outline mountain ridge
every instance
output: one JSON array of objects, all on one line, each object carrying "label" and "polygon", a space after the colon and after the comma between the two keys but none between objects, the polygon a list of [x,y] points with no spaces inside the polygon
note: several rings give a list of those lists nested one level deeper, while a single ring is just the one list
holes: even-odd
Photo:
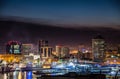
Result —
[{"label": "mountain ridge", "polygon": [[80,25],[74,24],[68,25],[70,24],[66,25],[68,24],[64,25],[66,24],[53,24],[53,22],[49,20],[37,18],[27,18],[15,16],[7,16],[5,17],[1,16],[0,19],[1,22],[12,22],[25,23],[29,23],[27,24],[31,23],[29,24],[41,25],[55,27],[68,28],[75,29],[79,29],[83,28],[88,29],[93,29],[93,31],[95,27],[96,28],[101,29],[99,28],[107,29],[111,29],[120,30],[120,25],[110,24],[111,25],[100,26],[96,26],[92,25],[94,26],[88,25]]}]

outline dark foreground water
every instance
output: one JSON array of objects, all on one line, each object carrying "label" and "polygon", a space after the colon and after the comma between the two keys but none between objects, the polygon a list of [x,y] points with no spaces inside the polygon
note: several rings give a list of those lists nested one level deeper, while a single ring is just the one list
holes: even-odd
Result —
[{"label": "dark foreground water", "polygon": [[[83,76],[79,77],[75,77],[77,76],[71,77],[67,76],[69,77],[60,77],[62,76],[58,77],[48,77],[50,76],[46,77],[48,76],[42,77],[43,78],[38,77],[38,74],[37,76],[32,73],[32,71],[24,71],[26,72],[19,71],[16,71],[12,72],[0,74],[0,79],[89,79],[89,77],[85,76],[87,77],[81,77]],[[104,78],[99,78],[95,77],[97,78],[92,78],[95,79],[106,79]]]},{"label": "dark foreground water", "polygon": [[4,73],[0,73],[0,79],[37,79],[36,76],[31,72],[33,71],[28,71],[24,72],[20,71],[13,71],[15,72]]},{"label": "dark foreground water", "polygon": [[[90,79],[88,78],[86,77],[88,76],[84,77],[78,77],[80,78],[75,77],[70,78],[72,77],[55,77],[55,78],[43,77],[45,78],[41,77],[43,78],[39,77],[41,75],[36,75],[32,73],[34,72],[30,71],[23,71],[25,72],[21,71],[13,71],[15,72],[1,73],[0,74],[0,79],[86,79]],[[114,79],[112,78],[116,79],[120,79],[120,77],[118,78],[113,77],[115,76],[109,76],[105,78],[98,78],[100,77],[96,78],[98,77],[94,78],[95,75],[92,75],[94,76],[90,78],[91,79]]]}]

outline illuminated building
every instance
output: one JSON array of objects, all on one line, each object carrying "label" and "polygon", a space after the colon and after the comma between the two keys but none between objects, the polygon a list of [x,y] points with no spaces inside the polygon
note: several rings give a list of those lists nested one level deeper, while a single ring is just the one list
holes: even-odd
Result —
[{"label": "illuminated building", "polygon": [[39,53],[41,51],[41,47],[47,47],[48,45],[48,41],[46,40],[39,40]]},{"label": "illuminated building", "polygon": [[69,56],[69,53],[70,51],[68,47],[62,47],[61,50],[61,55],[62,57]]},{"label": "illuminated building", "polygon": [[23,56],[21,52],[22,48],[21,50],[22,46],[22,44],[20,42],[16,41],[11,41],[7,42],[8,43],[4,46],[6,46],[6,53],[0,54],[0,60],[2,60],[8,62],[8,63],[19,62],[23,59]]},{"label": "illuminated building", "polygon": [[56,51],[57,55],[61,57],[61,47],[63,46],[57,45],[56,47]]},{"label": "illuminated building", "polygon": [[33,44],[22,44],[22,53],[25,55],[30,55],[28,54],[34,52],[32,51],[33,47]]},{"label": "illuminated building", "polygon": [[39,40],[38,47],[40,55],[41,55],[43,51],[42,52],[43,48],[44,47],[48,47],[48,41],[44,40]]},{"label": "illuminated building", "polygon": [[105,58],[105,41],[103,37],[99,35],[97,36],[93,39],[92,40],[92,49],[93,57],[93,61],[99,62],[103,62]]},{"label": "illuminated building", "polygon": [[41,55],[43,59],[46,58],[44,59],[49,58],[50,58],[52,53],[52,48],[50,47],[41,47]]},{"label": "illuminated building", "polygon": [[6,45],[6,53],[9,54],[21,54],[22,43],[21,43],[17,41],[9,41]]},{"label": "illuminated building", "polygon": [[70,50],[70,54],[77,54],[78,52],[78,50],[76,49],[72,50]]},{"label": "illuminated building", "polygon": [[70,51],[68,47],[58,45],[57,44],[56,49],[57,56],[62,57],[69,56]]},{"label": "illuminated building", "polygon": [[110,49],[106,51],[106,54],[105,61],[106,59],[105,63],[108,64],[120,64],[120,56],[118,52],[118,50],[114,49]]},{"label": "illuminated building", "polygon": [[79,45],[79,50],[78,54],[80,59],[87,60],[91,60],[92,59],[92,55],[91,48],[84,45]]},{"label": "illuminated building", "polygon": [[40,40],[39,43],[39,52],[42,59],[45,59],[51,57],[52,52],[52,48],[50,46],[49,48],[48,41],[44,40]]},{"label": "illuminated building", "polygon": [[117,50],[108,50],[104,53],[106,53],[106,59],[109,58],[115,58],[116,57],[118,53]]},{"label": "illuminated building", "polygon": [[51,68],[52,59],[51,58],[47,58],[43,65],[42,64],[42,68]]},{"label": "illuminated building", "polygon": [[86,52],[87,53],[82,53],[82,59],[87,60],[91,60],[92,58],[92,53]]},{"label": "illuminated building", "polygon": [[23,55],[13,54],[0,54],[0,60],[6,61],[6,62],[10,63],[15,62],[19,62],[23,59]]}]

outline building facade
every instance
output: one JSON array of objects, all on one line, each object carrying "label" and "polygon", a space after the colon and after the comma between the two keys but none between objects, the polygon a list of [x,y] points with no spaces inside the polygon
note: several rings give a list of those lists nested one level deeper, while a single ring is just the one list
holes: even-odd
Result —
[{"label": "building facade", "polygon": [[62,46],[58,45],[56,47],[56,52],[57,56],[61,57],[61,50]]},{"label": "building facade", "polygon": [[97,36],[96,37],[92,39],[92,49],[93,57],[93,61],[98,62],[103,62],[105,59],[105,41],[103,37],[99,35]]},{"label": "building facade", "polygon": [[64,46],[57,45],[56,47],[56,51],[57,55],[59,58],[64,57],[65,57],[69,56],[70,50],[68,47]]},{"label": "building facade", "polygon": [[52,47],[49,47],[48,42],[47,40],[39,40],[39,47],[38,45],[39,49],[38,47],[41,59],[46,59],[51,57],[52,51]]},{"label": "building facade", "polygon": [[64,47],[61,48],[61,56],[64,57],[69,57],[69,52],[70,52],[69,48],[64,46]]},{"label": "building facade", "polygon": [[41,53],[42,59],[50,58],[52,53],[52,48],[50,47],[41,47]]},{"label": "building facade", "polygon": [[21,43],[17,41],[9,41],[6,45],[6,53],[9,54],[21,54],[22,48],[22,43]]},{"label": "building facade", "polygon": [[33,47],[33,44],[22,44],[22,52],[24,55],[28,55],[34,51],[32,51]]}]

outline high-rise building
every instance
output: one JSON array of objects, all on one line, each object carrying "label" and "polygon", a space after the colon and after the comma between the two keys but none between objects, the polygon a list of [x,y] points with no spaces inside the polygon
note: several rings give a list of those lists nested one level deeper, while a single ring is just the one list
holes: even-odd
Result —
[{"label": "high-rise building", "polygon": [[34,51],[32,51],[33,47],[33,44],[22,44],[22,52],[24,55],[28,55]]},{"label": "high-rise building", "polygon": [[61,58],[62,57],[69,56],[70,51],[68,47],[64,46],[57,45],[56,47],[56,51],[57,55]]},{"label": "high-rise building", "polygon": [[56,47],[56,52],[59,57],[61,57],[61,50],[62,46],[58,45]]},{"label": "high-rise building", "polygon": [[52,52],[52,48],[50,46],[49,48],[48,41],[46,40],[40,40],[39,43],[39,50],[40,56],[42,59],[51,57]]},{"label": "high-rise building", "polygon": [[48,41],[46,40],[39,40],[39,47],[44,47],[48,46]]},{"label": "high-rise building", "polygon": [[43,59],[46,58],[50,58],[52,53],[52,48],[47,46],[48,47],[41,47],[41,55]]},{"label": "high-rise building", "polygon": [[97,62],[103,62],[105,58],[105,42],[104,38],[100,35],[96,36],[96,37],[92,39],[92,50],[93,56],[93,60]]},{"label": "high-rise building", "polygon": [[39,44],[38,47],[40,55],[41,53],[41,48],[44,47],[48,47],[48,41],[46,40],[39,40]]},{"label": "high-rise building", "polygon": [[6,53],[9,54],[21,54],[22,43],[21,43],[17,41],[9,41],[6,45]]},{"label": "high-rise building", "polygon": [[62,57],[66,57],[70,55],[69,54],[70,51],[68,47],[62,47],[61,50],[61,55]]}]

